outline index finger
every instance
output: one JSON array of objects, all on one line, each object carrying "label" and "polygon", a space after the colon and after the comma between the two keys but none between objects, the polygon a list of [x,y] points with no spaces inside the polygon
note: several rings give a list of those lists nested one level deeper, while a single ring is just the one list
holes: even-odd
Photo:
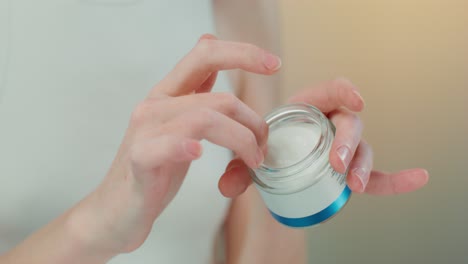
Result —
[{"label": "index finger", "polygon": [[369,182],[366,187],[365,192],[370,194],[377,195],[389,195],[396,194],[405,193],[417,190],[426,185],[429,179],[429,173],[424,169],[418,168],[400,171],[395,173],[387,173],[380,171],[372,171],[370,177]]},{"label": "index finger", "polygon": [[341,107],[345,107],[354,112],[359,112],[363,110],[364,106],[364,101],[358,91],[357,87],[352,84],[349,80],[342,78],[337,78],[337,79],[319,84],[316,88],[310,89],[305,89],[289,99],[290,102],[302,102],[310,104],[320,109],[323,113],[328,113]]},{"label": "index finger", "polygon": [[241,69],[253,73],[269,75],[273,74],[281,67],[281,62],[278,57],[258,47],[251,44],[225,41],[206,38],[202,38],[197,44],[153,90],[150,95],[157,95],[162,93],[171,96],[176,96],[188,94],[195,90],[209,77],[211,73],[222,70],[235,69]]}]

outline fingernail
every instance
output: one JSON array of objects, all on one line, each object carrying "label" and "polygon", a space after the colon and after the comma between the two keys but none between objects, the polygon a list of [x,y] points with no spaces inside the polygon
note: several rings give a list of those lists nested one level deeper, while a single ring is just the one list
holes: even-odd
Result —
[{"label": "fingernail", "polygon": [[268,144],[265,143],[261,148],[262,151],[264,156],[267,155],[268,151]]},{"label": "fingernail", "polygon": [[269,132],[269,127],[267,123],[263,121],[260,128],[261,134],[261,138],[260,145],[262,146],[267,143]]},{"label": "fingernail", "polygon": [[256,165],[259,166],[263,163],[264,159],[264,155],[262,150],[261,148],[257,148],[256,159]]},{"label": "fingernail", "polygon": [[365,190],[369,177],[369,176],[366,169],[362,168],[355,168],[354,170],[353,168],[352,174],[353,174],[359,179],[361,187],[360,186],[359,192],[363,192]]},{"label": "fingernail", "polygon": [[232,170],[236,168],[241,166],[242,165],[238,163],[240,162],[231,162],[226,168],[225,172],[227,172]]},{"label": "fingernail", "polygon": [[200,157],[202,154],[202,148],[200,143],[196,141],[188,141],[184,143],[184,148],[186,152],[195,157]]},{"label": "fingernail", "polygon": [[342,146],[337,149],[337,153],[345,169],[347,169],[348,166],[351,159],[350,151],[348,147],[344,146]]},{"label": "fingernail", "polygon": [[277,70],[282,67],[282,62],[280,58],[277,56],[270,53],[265,53],[263,62],[266,68],[273,71]]},{"label": "fingernail", "polygon": [[202,35],[199,39],[200,40],[206,39],[210,39],[213,40],[217,38],[213,35],[208,33],[206,33]]},{"label": "fingernail", "polygon": [[363,98],[359,92],[355,90],[352,92],[359,98],[363,105],[365,105],[365,102]]}]

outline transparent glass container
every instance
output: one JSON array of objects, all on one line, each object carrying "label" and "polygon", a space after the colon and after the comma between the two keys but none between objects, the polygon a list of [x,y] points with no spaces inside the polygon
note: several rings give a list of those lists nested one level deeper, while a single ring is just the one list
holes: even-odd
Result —
[{"label": "transparent glass container", "polygon": [[[250,171],[252,178],[264,201],[274,218],[286,226],[298,228],[313,226],[326,221],[340,211],[350,198],[351,191],[346,184],[346,174],[340,174],[333,169],[329,162],[329,155],[334,135],[335,129],[333,125],[322,112],[313,106],[305,104],[290,104],[275,109],[265,117],[267,123],[269,127],[268,153],[263,164],[258,168]],[[276,140],[281,140],[281,142],[272,142]]]}]

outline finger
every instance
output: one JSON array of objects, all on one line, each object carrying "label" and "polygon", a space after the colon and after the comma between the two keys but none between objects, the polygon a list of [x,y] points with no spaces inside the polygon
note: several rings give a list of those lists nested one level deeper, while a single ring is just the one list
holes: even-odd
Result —
[{"label": "finger", "polygon": [[193,138],[198,140],[205,139],[213,143],[230,149],[236,153],[249,167],[256,168],[263,162],[264,155],[257,142],[254,133],[243,125],[220,113],[208,108],[202,108],[182,115],[176,118],[172,121],[165,124],[160,128],[160,133],[169,134],[176,134],[183,137]]},{"label": "finger", "polygon": [[207,33],[202,35],[201,36],[199,39],[199,41],[205,39],[217,40],[217,37],[216,36],[212,34]]},{"label": "finger", "polygon": [[348,186],[355,192],[359,193],[363,193],[369,181],[369,177],[373,166],[373,153],[371,147],[365,141],[361,141],[356,151],[354,158],[350,164],[349,171],[347,177]]},{"label": "finger", "polygon": [[387,195],[404,193],[413,191],[418,189],[422,187],[428,183],[429,175],[427,171],[423,169],[410,169],[394,173],[388,173],[377,171],[372,171],[369,182],[365,190],[366,193],[377,195]]},{"label": "finger", "polygon": [[151,111],[152,119],[156,120],[163,123],[168,121],[178,116],[187,112],[192,112],[201,108],[210,108],[225,115],[238,122],[249,129],[254,133],[258,143],[263,146],[266,143],[268,131],[268,126],[262,117],[231,93],[205,93],[193,95],[183,96],[172,98],[168,100],[162,100],[156,101],[148,100],[145,102],[154,106],[144,107],[147,111]]},{"label": "finger", "polygon": [[157,96],[161,93],[172,96],[176,96],[188,94],[199,88],[202,83],[213,73],[217,71],[231,69],[240,69],[254,73],[270,75],[276,72],[281,67],[281,62],[278,57],[262,49],[250,44],[208,39],[202,39],[197,44],[156,87],[151,91],[150,96]]},{"label": "finger", "polygon": [[361,120],[356,114],[346,109],[342,108],[332,112],[330,115],[330,119],[336,128],[335,138],[331,148],[329,157],[330,163],[335,170],[343,174],[347,170],[348,166],[352,159],[361,139],[363,127]]},{"label": "finger", "polygon": [[[201,93],[210,92],[216,81],[218,73],[218,71],[215,72],[211,73],[210,73],[208,77],[200,86],[196,91],[196,93]],[[207,39],[215,40],[217,39],[214,35],[210,34],[205,34],[200,37],[200,40]]]},{"label": "finger", "polygon": [[199,158],[202,153],[202,146],[199,141],[189,138],[172,135],[163,135],[143,141],[133,146],[130,152],[130,157],[134,170],[134,175],[140,177],[144,177],[152,172],[156,168],[169,162],[182,162],[191,161]]},{"label": "finger", "polygon": [[229,164],[225,172],[221,177],[218,184],[218,187],[220,191],[225,197],[232,198],[236,197],[244,192],[252,182],[248,169],[248,168],[242,160],[238,159],[233,159]]},{"label": "finger", "polygon": [[320,84],[315,88],[311,89],[305,89],[289,99],[290,102],[301,102],[310,104],[315,106],[325,113],[330,112],[341,107],[345,107],[352,111],[359,112],[363,110],[364,106],[364,101],[357,89],[350,81],[342,78],[340,78]]},{"label": "finger", "polygon": [[212,89],[217,79],[218,71],[211,73],[209,76],[200,86],[195,92],[198,93],[204,93],[211,92]]}]

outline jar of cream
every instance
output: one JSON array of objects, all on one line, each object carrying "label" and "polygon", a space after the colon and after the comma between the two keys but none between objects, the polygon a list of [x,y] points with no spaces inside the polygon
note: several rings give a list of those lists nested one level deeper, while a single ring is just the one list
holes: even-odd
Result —
[{"label": "jar of cream", "polygon": [[334,136],[335,129],[332,123],[315,107],[307,104],[292,104],[280,107],[274,110],[265,118],[269,128],[269,137],[267,142],[268,152],[262,165],[258,168],[250,171],[254,182],[271,214],[279,222],[290,227],[301,228],[316,225],[325,221],[333,216],[345,206],[352,192],[346,184],[346,175],[334,171],[329,162],[329,154]]}]

